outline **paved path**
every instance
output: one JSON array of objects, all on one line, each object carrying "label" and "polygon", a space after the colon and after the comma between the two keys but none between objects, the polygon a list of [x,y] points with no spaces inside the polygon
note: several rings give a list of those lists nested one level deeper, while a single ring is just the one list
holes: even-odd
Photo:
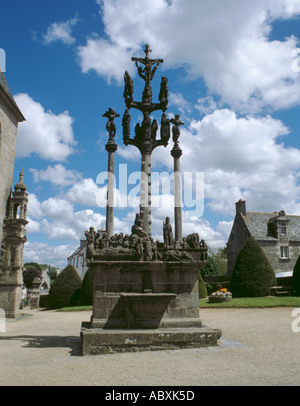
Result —
[{"label": "paved path", "polygon": [[56,385],[60,386],[73,385],[128,386],[161,386],[240,385],[285,385],[300,385],[300,333],[292,332],[292,308],[272,308],[270,309],[201,309],[200,315],[204,324],[212,328],[221,328],[223,333],[219,346],[201,349],[117,354],[101,356],[80,356],[80,345],[79,334],[82,321],[89,321],[91,312],[62,313],[41,310],[25,312],[32,316],[16,321],[7,320],[5,333],[0,333],[0,386],[31,385],[42,386]]}]

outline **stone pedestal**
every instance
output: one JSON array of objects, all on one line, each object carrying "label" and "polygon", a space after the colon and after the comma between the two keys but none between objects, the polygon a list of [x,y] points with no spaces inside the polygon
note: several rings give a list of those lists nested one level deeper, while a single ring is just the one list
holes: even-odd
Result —
[{"label": "stone pedestal", "polygon": [[215,346],[221,335],[221,331],[204,328],[199,315],[198,270],[205,264],[200,262],[170,262],[100,261],[93,264],[94,272],[94,288],[93,311],[90,322],[83,323],[81,331],[82,349],[82,355],[116,352],[139,351],[162,349],[187,348],[210,345]]},{"label": "stone pedestal", "polygon": [[8,269],[1,272],[0,279],[0,309],[4,310],[6,318],[18,318],[20,315],[20,307],[22,291],[23,280],[22,275],[22,271],[20,270],[15,271],[11,269]]},{"label": "stone pedestal", "polygon": [[32,290],[31,294],[30,303],[31,309],[37,309],[41,306],[39,306],[40,296],[40,287],[42,283],[42,280],[38,278],[35,278],[32,284]]}]

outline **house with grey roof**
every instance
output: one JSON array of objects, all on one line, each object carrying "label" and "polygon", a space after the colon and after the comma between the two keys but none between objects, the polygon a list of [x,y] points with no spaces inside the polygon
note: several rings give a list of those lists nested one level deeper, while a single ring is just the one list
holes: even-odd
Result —
[{"label": "house with grey roof", "polygon": [[236,204],[236,213],[231,232],[227,244],[228,272],[228,276],[232,275],[235,263],[238,255],[250,236],[254,237],[264,251],[277,277],[284,275],[290,276],[296,262],[300,254],[300,216],[288,215],[282,210],[278,212],[269,213],[249,212],[246,211],[246,202],[240,199]]},{"label": "house with grey roof", "polygon": [[72,265],[74,267],[81,278],[83,281],[86,271],[87,273],[88,267],[86,259],[86,240],[82,240],[81,239],[79,248],[74,251],[68,258],[68,265]]}]

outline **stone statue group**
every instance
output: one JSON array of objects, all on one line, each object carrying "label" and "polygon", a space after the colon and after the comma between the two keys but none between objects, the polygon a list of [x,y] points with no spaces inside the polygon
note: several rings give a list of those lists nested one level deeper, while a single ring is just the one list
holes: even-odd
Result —
[{"label": "stone statue group", "polygon": [[142,228],[142,221],[140,214],[136,214],[135,220],[131,230],[131,234],[116,233],[110,237],[105,233],[96,232],[92,226],[85,233],[87,244],[87,258],[88,262],[92,262],[95,255],[100,257],[103,256],[112,260],[122,257],[130,258],[141,261],[180,261],[184,260],[193,261],[193,256],[188,252],[190,251],[202,249],[205,256],[201,259],[206,260],[207,246],[204,240],[200,241],[198,232],[191,234],[184,238],[179,242],[180,246],[175,246],[175,242],[173,238],[172,227],[168,216],[163,224],[163,237],[164,241],[163,246],[159,241],[155,241],[153,237],[148,235]]}]

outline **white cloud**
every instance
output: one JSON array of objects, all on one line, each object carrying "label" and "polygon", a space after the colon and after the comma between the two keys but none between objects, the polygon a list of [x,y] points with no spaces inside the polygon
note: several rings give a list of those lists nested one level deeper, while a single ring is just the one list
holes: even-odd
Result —
[{"label": "white cloud", "polygon": [[76,144],[73,133],[72,125],[74,120],[67,111],[57,115],[50,111],[46,111],[41,104],[35,101],[27,94],[19,94],[14,97],[16,101],[27,120],[19,125],[16,155],[17,158],[29,157],[33,155],[37,155],[41,158],[56,161],[64,161],[70,155],[74,153],[74,147]]},{"label": "white cloud", "polygon": [[164,0],[142,1],[104,0],[98,2],[101,7],[101,14],[108,40],[100,38],[90,38],[85,46],[80,47],[79,52],[83,72],[94,69],[108,80],[114,78],[121,81],[124,70],[133,69],[127,66],[131,55],[137,53],[143,43],[149,43],[153,50],[153,57],[165,57],[165,68],[184,67],[188,72],[190,77],[196,79],[202,77],[209,91],[221,96],[221,101],[242,112],[256,112],[265,107],[276,109],[294,106],[300,102],[300,78],[292,69],[293,58],[292,51],[297,45],[297,39],[291,36],[283,41],[270,41],[269,36],[274,20],[292,18],[300,14],[299,4],[298,0],[254,0],[250,2],[214,0],[203,2],[196,0],[190,0],[188,5],[180,0],[168,1]]},{"label": "white cloud", "polygon": [[[292,214],[299,208],[300,190],[298,182],[300,166],[300,150],[293,148],[286,148],[283,143],[283,137],[289,133],[288,129],[280,120],[276,120],[269,116],[257,118],[252,116],[238,117],[232,110],[222,109],[208,115],[199,121],[193,121],[189,128],[182,128],[180,143],[183,153],[181,160],[181,172],[204,172],[204,194],[206,201],[206,207],[217,213],[224,215],[234,215],[235,208],[234,203],[243,197],[247,202],[247,206],[257,211],[273,211],[282,208]],[[165,159],[166,151],[157,149],[154,162],[162,162],[172,171],[172,158]]]},{"label": "white cloud", "polygon": [[116,80],[119,84],[123,79],[124,71],[128,70],[132,75],[133,71],[133,67],[130,61],[131,57],[131,53],[117,44],[112,44],[106,40],[99,38],[90,38],[85,46],[78,47],[78,54],[82,71],[82,72],[86,73],[94,69],[100,76],[104,76],[110,84],[111,79]]},{"label": "white cloud", "polygon": [[53,167],[49,165],[45,170],[40,170],[33,168],[29,168],[29,170],[33,175],[35,182],[44,181],[48,181],[58,186],[67,186],[72,185],[82,179],[82,175],[75,170],[67,170],[62,164],[58,164]]},{"label": "white cloud", "polygon": [[50,25],[47,29],[46,33],[43,37],[44,43],[48,44],[52,42],[60,41],[64,43],[65,44],[72,44],[75,42],[75,38],[72,35],[72,30],[73,28],[79,21],[78,17],[76,17],[63,22],[55,22]]},{"label": "white cloud", "polygon": [[26,231],[29,233],[35,233],[40,232],[41,227],[40,226],[40,222],[34,220],[29,217],[27,217],[27,219],[28,223],[26,227]]},{"label": "white cloud", "polygon": [[42,264],[46,264],[54,266],[64,267],[67,266],[67,258],[78,248],[77,244],[63,245],[54,246],[47,243],[35,242],[28,241],[25,245],[24,254],[24,263],[29,262],[36,262]]},{"label": "white cloud", "polygon": [[31,193],[29,193],[28,197],[29,201],[28,206],[28,217],[35,219],[35,220],[40,219],[44,216],[43,209],[42,211],[42,206],[35,194]]}]

